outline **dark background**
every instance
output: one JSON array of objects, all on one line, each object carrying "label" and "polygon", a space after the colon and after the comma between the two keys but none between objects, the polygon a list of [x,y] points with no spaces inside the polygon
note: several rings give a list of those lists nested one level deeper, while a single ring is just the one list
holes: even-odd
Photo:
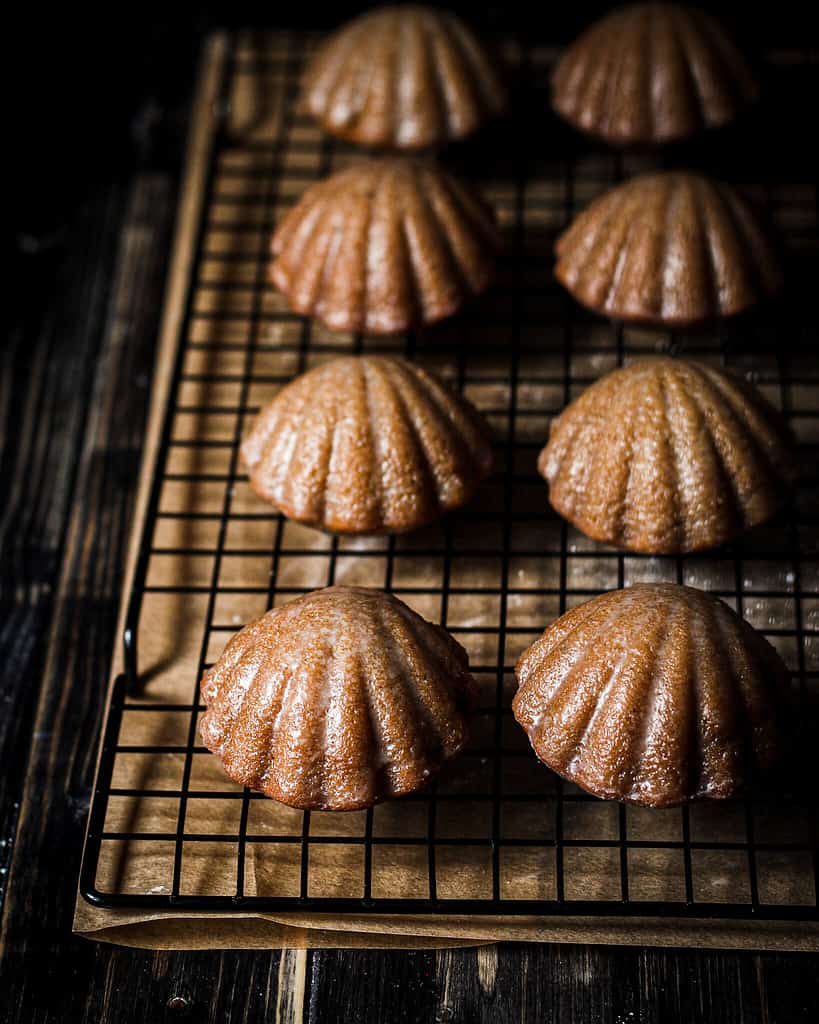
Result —
[{"label": "dark background", "polygon": [[[184,141],[185,101],[191,89],[201,39],[213,28],[264,25],[277,28],[329,29],[371,5],[347,3],[235,3],[194,5],[146,4],[133,8],[62,5],[50,11],[32,3],[14,11],[5,46],[13,140],[20,141],[9,167],[13,181],[11,215],[13,236],[24,236],[24,248],[53,241],[52,236],[66,228],[72,209],[107,182],[129,176],[138,161],[171,166],[178,163]],[[592,20],[614,5],[590,1],[547,4],[511,2],[483,5],[457,3],[437,4],[458,11],[487,36],[511,26],[550,43],[567,42]],[[702,6],[721,17],[749,55],[757,53],[762,45],[816,45],[814,4],[788,0],[764,4],[710,3]],[[805,126],[815,129],[816,97],[804,97]]]},{"label": "dark background", "polygon": [[[166,110],[190,89],[201,37],[216,27],[264,26],[326,30],[372,5],[349,3],[235,3],[194,5],[146,4],[134,8],[63,5],[50,11],[33,4],[12,14],[12,31],[6,35],[7,69],[11,84],[9,111],[24,148],[11,168],[30,184],[24,225],[52,224],[55,212],[81,190],[115,172],[126,173],[150,126],[160,135],[155,143],[173,152],[179,124],[156,124],[143,105],[152,100]],[[516,24],[520,30],[551,43],[568,41],[592,20],[614,5],[590,1],[538,5],[513,1],[484,5],[458,3],[436,4],[458,11],[487,36]],[[789,1],[765,4],[710,3],[701,6],[720,16],[751,55],[761,44],[815,44],[813,4]]]},{"label": "dark background", "polygon": [[[274,1017],[282,958],[278,952],[162,954],[101,946],[70,938],[73,898],[120,590],[125,541],[133,498],[189,108],[201,41],[218,26],[333,27],[363,5],[251,4],[165,5],[17,8],[4,26],[7,133],[6,318],[0,376],[0,835],[0,1019],[15,1021],[235,1020]],[[474,953],[314,953],[309,959],[307,1003],[311,1022],[338,1020],[480,1020],[789,1022],[815,1020],[817,957],[566,947],[500,947],[491,984]],[[566,42],[610,4],[576,2],[534,5],[513,3],[449,4],[488,36],[511,25],[548,43]],[[708,4],[730,27],[750,56],[770,47],[818,47],[811,3],[777,3],[764,5]],[[816,162],[817,95],[802,87],[817,76],[791,80],[775,119],[793,159]],[[742,153],[747,160],[782,159],[782,151],[768,136]],[[129,298],[124,309],[116,305],[124,280]],[[8,868],[14,856],[15,874],[7,892]]]}]

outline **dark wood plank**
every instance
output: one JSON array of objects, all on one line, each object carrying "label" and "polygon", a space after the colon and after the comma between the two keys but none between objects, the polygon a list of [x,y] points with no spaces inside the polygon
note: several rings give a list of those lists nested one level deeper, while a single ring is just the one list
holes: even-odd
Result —
[{"label": "dark wood plank", "polygon": [[[79,398],[88,394],[100,348],[109,274],[105,270],[113,261],[124,200],[123,189],[112,188],[82,208],[69,245],[25,255],[11,293],[23,311],[2,354],[0,409],[3,443],[0,459],[0,491],[4,496],[0,522],[0,647],[5,653],[0,662],[0,706],[14,711],[0,716],[0,810],[0,867],[8,868],[22,785],[31,747],[31,731],[53,602],[76,479],[76,455],[84,434],[88,405]],[[78,273],[77,264],[83,260],[97,271]],[[6,874],[0,877],[0,903],[4,894]]]},{"label": "dark wood plank", "polygon": [[[108,1022],[143,1021],[173,1023],[179,1021],[194,1024],[238,1020],[273,1020],[277,1018],[278,976],[281,953],[264,951],[238,954],[227,952],[145,952],[98,946],[96,950],[93,974],[86,980],[87,999],[78,1020]],[[283,1024],[293,1024],[296,1018],[278,1015]]]},{"label": "dark wood plank", "polygon": [[435,968],[436,953],[429,951],[318,950],[310,954],[310,981],[309,1022],[369,1022],[375,1019],[396,1022],[433,1021],[438,999],[438,985]]},{"label": "dark wood plank", "polygon": [[590,1021],[615,1024],[663,1024],[678,1020],[693,1024],[784,1024],[813,1020],[818,1007],[815,982],[816,957],[802,954],[784,955],[715,951],[587,946],[502,944],[474,949],[443,950],[433,954],[360,951],[322,951],[311,954],[310,1024],[370,1020],[375,1006],[386,1012],[384,1020],[440,1022],[444,1024],[499,1024],[534,1021],[550,1024],[583,1024]]},{"label": "dark wood plank", "polygon": [[[55,410],[42,456],[45,466],[28,459],[19,477],[21,489],[40,476],[71,494],[70,516],[54,536],[64,535],[61,570],[49,635],[33,637],[40,659],[48,641],[49,651],[33,727],[19,760],[26,770],[0,937],[0,990],[11,1003],[13,1020],[28,1020],[36,1013],[49,1020],[80,1019],[98,950],[70,935],[77,871],[95,759],[95,746],[114,634],[126,535],[147,402],[147,386],[163,286],[163,252],[167,251],[173,208],[172,190],[167,177],[147,176],[134,185],[121,238],[104,217],[93,216],[87,230],[73,232],[64,263],[92,282],[72,296],[80,322],[85,312],[85,331],[58,333],[58,341],[48,349],[46,383]],[[108,308],[106,317],[88,300],[88,289]],[[24,970],[36,956],[43,970]],[[38,692],[30,678],[31,700]],[[50,538],[35,529],[30,536]],[[109,271],[117,263],[113,283]],[[116,205],[116,193],[106,201]]]}]

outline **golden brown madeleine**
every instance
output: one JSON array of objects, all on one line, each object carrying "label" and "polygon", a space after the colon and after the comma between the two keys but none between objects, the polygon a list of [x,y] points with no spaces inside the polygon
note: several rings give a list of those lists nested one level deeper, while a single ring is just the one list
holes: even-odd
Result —
[{"label": "golden brown madeleine", "polygon": [[705,592],[673,584],[641,584],[594,598],[559,617],[522,655],[515,668],[520,687],[513,701],[514,717],[527,733],[537,757],[557,773],[596,796],[656,807],[674,806],[701,797],[728,798],[772,766],[781,744],[781,721],[785,705],[787,670],[772,645],[720,600]]},{"label": "golden brown madeleine", "polygon": [[607,15],[588,28],[559,59],[552,78],[552,103],[557,112],[579,129],[615,144],[661,143],[688,138],[703,129],[729,124],[760,92],[747,62],[713,17],[700,10],[675,4],[646,3],[628,6]]},{"label": "golden brown madeleine", "polygon": [[667,172],[637,177],[603,194],[580,213],[557,241],[555,275],[578,302],[597,312],[619,320],[671,326],[691,325],[741,313],[778,291],[783,281],[774,245],[747,202],[731,187],[688,172]]},{"label": "golden brown madeleine", "polygon": [[202,679],[201,694],[207,709],[200,724],[204,744],[219,757],[229,778],[292,806],[308,809],[354,810],[419,789],[468,742],[468,719],[476,703],[477,687],[469,672],[466,651],[442,628],[426,621],[397,598],[377,590],[336,586],[311,593],[272,610],[243,628],[229,642],[220,658]]},{"label": "golden brown madeleine", "polygon": [[389,334],[435,322],[455,313],[464,303],[484,290],[492,278],[501,239],[491,210],[470,188],[436,165],[409,158],[389,158],[359,162],[310,187],[273,233],[271,280],[287,297],[292,309],[324,322],[331,330]]},{"label": "golden brown madeleine", "polygon": [[360,144],[395,149],[416,149],[439,145],[468,136],[505,108],[506,95],[498,67],[467,25],[451,13],[421,6],[386,6],[355,18],[327,39],[308,63],[303,83],[303,102],[326,132]]},{"label": "golden brown madeleine", "polygon": [[603,376],[575,400],[551,424],[549,440],[538,459],[538,468],[549,484],[549,500],[556,511],[591,538],[629,550],[648,553],[682,553],[715,547],[773,516],[788,497],[797,474],[793,439],[782,416],[751,385],[727,372],[703,364],[668,358],[643,359]]},{"label": "golden brown madeleine", "polygon": [[467,400],[447,388],[436,376],[416,365],[397,357],[351,356],[332,360],[294,379],[262,410],[241,448],[253,488],[290,518],[328,530],[344,533],[392,533],[415,529],[466,503],[493,466],[488,424]]}]

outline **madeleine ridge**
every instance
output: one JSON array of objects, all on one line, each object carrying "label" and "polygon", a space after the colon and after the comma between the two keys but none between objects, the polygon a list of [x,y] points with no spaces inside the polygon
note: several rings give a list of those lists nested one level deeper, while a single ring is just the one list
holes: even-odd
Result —
[{"label": "madeleine ridge", "polygon": [[295,311],[317,318],[333,331],[390,334],[436,322],[455,313],[465,302],[482,292],[491,281],[502,240],[490,208],[467,186],[435,164],[408,158],[388,158],[358,162],[310,187],[278,226],[272,240],[271,279]]},{"label": "madeleine ridge", "polygon": [[700,798],[729,798],[772,767],[781,747],[781,725],[786,699],[787,670],[772,646],[723,602],[706,592],[672,584],[642,584],[601,595],[571,610],[556,621],[523,654],[515,667],[519,688],[513,702],[513,715],[528,735],[538,759],[560,775],[598,797],[657,807],[669,807]]},{"label": "madeleine ridge", "polygon": [[468,740],[468,720],[477,702],[477,687],[469,672],[466,652],[442,627],[429,623],[392,595],[366,588],[337,586],[310,593],[266,613],[231,638],[220,658],[201,680],[201,695],[207,708],[200,725],[203,742],[220,760],[229,778],[293,807],[318,810],[355,810],[423,788],[445,761],[457,755]]},{"label": "madeleine ridge", "polygon": [[552,104],[558,113],[577,128],[613,144],[659,144],[685,139],[703,130],[728,124],[758,96],[759,88],[747,62],[716,20],[702,10],[671,3],[641,3],[615,10],[594,23],[561,55],[552,78]]},{"label": "madeleine ridge", "polygon": [[488,424],[469,401],[449,389],[429,371],[398,357],[348,356],[322,364],[292,381],[261,411],[242,446],[242,456],[249,469],[251,486],[291,519],[339,533],[395,533],[418,528],[465,504],[493,466]]},{"label": "madeleine ridge", "polygon": [[578,302],[596,312],[618,320],[667,326],[693,325],[740,314],[781,289],[782,277],[775,248],[749,204],[731,187],[689,172],[665,172],[637,177],[601,195],[583,210],[557,241],[555,275]]},{"label": "madeleine ridge", "polygon": [[302,102],[326,132],[359,144],[401,150],[411,150],[442,145],[469,136],[506,107],[506,93],[497,66],[469,27],[451,12],[415,5],[387,6],[363,14],[342,27],[321,44],[309,62],[303,79]]},{"label": "madeleine ridge", "polygon": [[591,538],[628,550],[652,554],[677,554],[716,547],[772,517],[790,494],[796,478],[795,442],[783,418],[753,386],[729,373],[704,364],[660,357],[639,360],[596,381],[551,422],[549,441],[538,458],[538,469],[549,484],[549,501],[558,513]]}]

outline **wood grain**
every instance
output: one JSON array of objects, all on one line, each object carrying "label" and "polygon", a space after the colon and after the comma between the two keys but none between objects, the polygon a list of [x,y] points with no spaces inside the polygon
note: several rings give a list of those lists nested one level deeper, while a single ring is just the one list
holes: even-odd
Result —
[{"label": "wood grain", "polygon": [[[64,943],[63,956],[96,970],[96,951],[71,938],[70,877],[78,871],[78,848],[85,820],[107,664],[110,660],[128,520],[146,408],[148,369],[151,361],[164,269],[156,254],[165,250],[173,204],[169,180],[149,177],[137,181],[130,198],[117,250],[110,247],[117,236],[105,219],[92,218],[86,238],[78,234],[79,251],[64,254],[68,266],[82,267],[88,277],[72,300],[79,303],[96,288],[107,307],[103,332],[93,335],[66,336],[56,350],[47,349],[49,372],[34,383],[50,388],[54,422],[46,421],[52,443],[20,468],[21,488],[40,477],[55,481],[54,494],[66,493],[66,521],[45,543],[60,544],[60,577],[45,581],[56,590],[50,627],[32,637],[41,663],[48,647],[36,712],[24,755],[26,769],[0,938],[2,992],[14,996],[14,1019],[25,1020],[63,988],[62,999],[75,996],[64,991],[65,962],[52,954],[58,943]],[[41,978],[19,969],[39,949],[50,949]],[[32,416],[31,429],[43,429],[42,417]],[[23,675],[31,691],[25,695],[33,703],[37,691]],[[106,269],[117,262],[113,286]],[[123,203],[115,192],[107,197],[108,204]],[[91,304],[85,308],[90,317],[96,312]]]},{"label": "wood grain", "polygon": [[308,957],[306,950],[291,949],[282,951],[277,981],[278,991],[276,1010],[276,1024],[298,1024],[303,1020],[305,1007],[305,991]]},{"label": "wood grain", "polygon": [[[3,431],[0,464],[0,565],[0,645],[5,655],[0,661],[0,706],[9,711],[0,715],[0,841],[0,902],[4,892],[24,775],[30,754],[31,732],[55,591],[62,561],[65,533],[75,490],[77,470],[76,455],[86,430],[87,404],[77,399],[90,391],[95,361],[100,348],[106,289],[101,268],[113,262],[116,230],[124,208],[124,190],[113,188],[81,209],[69,247],[29,254],[15,287],[22,314],[1,352],[0,423]],[[78,274],[77,265],[84,259],[98,272]]]}]

